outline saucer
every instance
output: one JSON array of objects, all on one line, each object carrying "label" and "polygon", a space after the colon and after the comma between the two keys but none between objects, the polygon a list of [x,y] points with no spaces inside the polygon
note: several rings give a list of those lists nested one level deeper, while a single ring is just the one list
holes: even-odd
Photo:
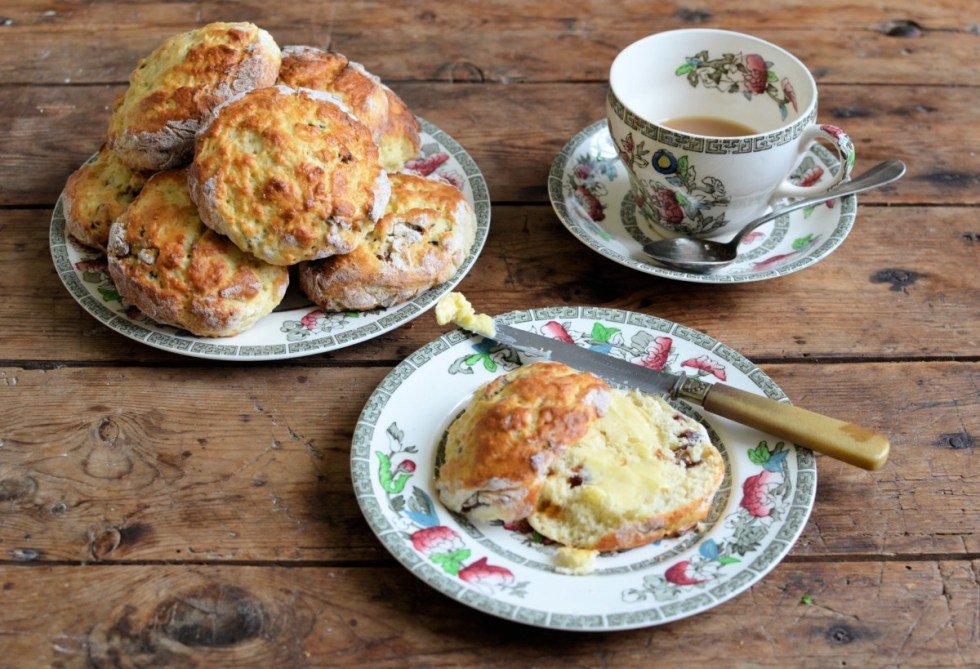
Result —
[{"label": "saucer", "polygon": [[[628,176],[609,134],[606,120],[600,120],[573,136],[553,162],[549,177],[549,195],[553,206],[563,224],[577,239],[596,252],[620,264],[645,273],[682,281],[717,284],[750,282],[771,279],[797,272],[825,258],[843,242],[853,226],[857,208],[856,196],[852,195],[784,215],[750,233],[743,242],[736,260],[718,271],[706,274],[671,268],[656,262],[642,252],[644,243],[662,238],[638,212],[630,192]],[[841,168],[837,155],[818,144],[813,144],[793,176],[815,184],[830,179]]]}]

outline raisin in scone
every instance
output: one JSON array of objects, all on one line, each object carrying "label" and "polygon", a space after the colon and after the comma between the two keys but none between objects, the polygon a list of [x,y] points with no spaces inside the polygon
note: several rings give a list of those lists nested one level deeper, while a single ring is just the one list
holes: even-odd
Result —
[{"label": "raisin in scone", "polygon": [[326,311],[361,311],[390,306],[410,300],[427,289],[451,279],[468,256],[475,239],[476,221],[473,209],[462,193],[454,187],[440,181],[409,174],[394,174],[390,176],[392,191],[385,213],[361,244],[349,253],[300,264],[297,275],[300,287],[311,300]]},{"label": "raisin in scone", "polygon": [[444,462],[439,468],[436,488],[444,505],[478,520],[526,521],[542,535],[571,548],[598,551],[622,550],[680,534],[705,518],[724,476],[724,462],[702,425],[678,412],[660,398],[633,391],[613,389],[593,374],[577,372],[559,363],[546,362],[524,366],[485,385],[448,431]]},{"label": "raisin in scone", "polygon": [[139,63],[131,75],[128,89],[116,100],[109,125],[107,144],[127,166],[134,170],[157,171],[186,165],[192,157],[195,135],[213,110],[224,101],[249,90],[275,84],[281,60],[280,49],[269,33],[250,23],[212,23],[197,29],[171,37]]},{"label": "raisin in scone", "polygon": [[239,248],[275,265],[288,265],[352,251],[381,216],[390,197],[390,183],[378,160],[378,150],[367,127],[345,111],[335,97],[323,93],[279,85],[250,92],[223,105],[198,136],[194,160],[189,171],[190,193],[206,225],[230,238]]},{"label": "raisin in scone", "polygon": [[218,337],[238,334],[272,311],[283,299],[289,280],[288,268],[271,265],[239,250],[235,245],[203,224],[188,194],[186,173],[184,169],[160,172],[151,177],[135,201],[111,227],[108,246],[108,270],[123,300],[158,322],[181,327],[198,336]]},{"label": "raisin in scone", "polygon": [[104,144],[93,160],[85,164],[68,177],[62,198],[67,233],[81,243],[102,251],[106,250],[110,226],[126,209],[136,197],[146,182],[146,173],[132,171],[117,158]]}]

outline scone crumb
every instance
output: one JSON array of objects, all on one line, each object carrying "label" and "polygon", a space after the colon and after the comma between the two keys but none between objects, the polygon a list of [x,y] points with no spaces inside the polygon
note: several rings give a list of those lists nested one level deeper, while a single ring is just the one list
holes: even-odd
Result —
[{"label": "scone crumb", "polygon": [[440,298],[435,309],[436,320],[439,325],[444,325],[452,323],[466,330],[492,339],[496,334],[494,320],[487,314],[477,314],[471,304],[461,292],[450,292]]},{"label": "scone crumb", "polygon": [[566,546],[561,546],[556,552],[554,558],[554,564],[556,572],[567,575],[586,575],[591,573],[594,569],[595,560],[599,551],[586,549],[582,549]]}]

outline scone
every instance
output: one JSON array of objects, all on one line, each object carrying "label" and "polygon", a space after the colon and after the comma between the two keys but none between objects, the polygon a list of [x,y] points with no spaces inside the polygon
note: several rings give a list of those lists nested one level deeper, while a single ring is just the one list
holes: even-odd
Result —
[{"label": "scone", "polygon": [[526,521],[539,533],[567,547],[597,551],[617,551],[650,543],[666,536],[676,536],[705,518],[724,476],[724,462],[702,425],[678,412],[660,398],[633,391],[611,389],[595,375],[575,371],[559,363],[547,362],[524,366],[489,383],[448,430],[444,462],[439,468],[436,488],[445,506],[479,520]]},{"label": "scone", "polygon": [[527,518],[535,511],[540,491],[559,453],[585,436],[590,426],[608,411],[611,400],[611,390],[604,381],[591,374],[579,372],[559,363],[543,362],[521,367],[490,382],[478,390],[468,407],[450,426],[436,484],[439,499],[451,510],[466,513],[473,519],[512,522]]},{"label": "scone", "polygon": [[281,60],[280,50],[270,34],[250,23],[212,23],[198,29],[173,36],[140,62],[130,77],[129,88],[116,100],[109,126],[107,143],[126,165],[134,170],[157,171],[186,165],[192,157],[195,135],[214,108],[229,98],[252,89],[266,87],[275,83]]},{"label": "scone", "polygon": [[297,275],[300,287],[311,300],[326,311],[361,311],[390,306],[410,300],[425,290],[451,279],[468,255],[475,240],[476,220],[472,207],[459,190],[440,181],[409,174],[392,174],[390,178],[392,191],[385,214],[360,245],[349,253],[300,264]]},{"label": "scone", "polygon": [[147,174],[132,171],[120,161],[116,155],[103,145],[93,161],[85,164],[68,177],[63,194],[63,206],[67,233],[81,243],[100,250],[106,250],[110,226],[126,209],[139,193],[147,179]]},{"label": "scone", "polygon": [[151,177],[136,200],[111,227],[108,246],[108,270],[121,297],[154,320],[183,328],[198,336],[218,337],[234,335],[247,329],[277,306],[284,296],[289,280],[288,268],[271,265],[241,251],[228,240],[203,225],[188,194],[186,173],[184,169],[161,172]]},{"label": "scone", "polygon": [[355,116],[371,130],[373,138],[379,147],[379,157],[382,167],[389,172],[396,172],[402,169],[405,163],[418,155],[421,144],[419,122],[401,98],[361,65],[336,52],[305,46],[288,46],[283,49],[283,58],[279,76],[280,82],[294,88],[306,88],[335,94],[339,96]]},{"label": "scone", "polygon": [[194,160],[189,171],[190,193],[206,225],[230,238],[239,248],[275,265],[288,265],[352,251],[381,216],[390,197],[390,183],[378,160],[378,150],[367,128],[344,110],[335,97],[323,93],[279,85],[249,92],[224,104],[197,138]]}]

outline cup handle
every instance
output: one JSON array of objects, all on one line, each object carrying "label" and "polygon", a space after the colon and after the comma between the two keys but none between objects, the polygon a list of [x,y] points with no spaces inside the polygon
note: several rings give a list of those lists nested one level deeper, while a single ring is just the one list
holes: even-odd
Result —
[{"label": "cup handle", "polygon": [[824,124],[816,124],[807,128],[804,132],[800,142],[801,150],[801,156],[805,154],[813,142],[823,139],[836,149],[840,160],[841,167],[831,180],[813,186],[803,186],[792,183],[788,180],[783,181],[770,198],[770,204],[780,199],[805,197],[819,194],[836,185],[848,177],[855,162],[855,147],[853,142],[844,130],[836,126]]}]

